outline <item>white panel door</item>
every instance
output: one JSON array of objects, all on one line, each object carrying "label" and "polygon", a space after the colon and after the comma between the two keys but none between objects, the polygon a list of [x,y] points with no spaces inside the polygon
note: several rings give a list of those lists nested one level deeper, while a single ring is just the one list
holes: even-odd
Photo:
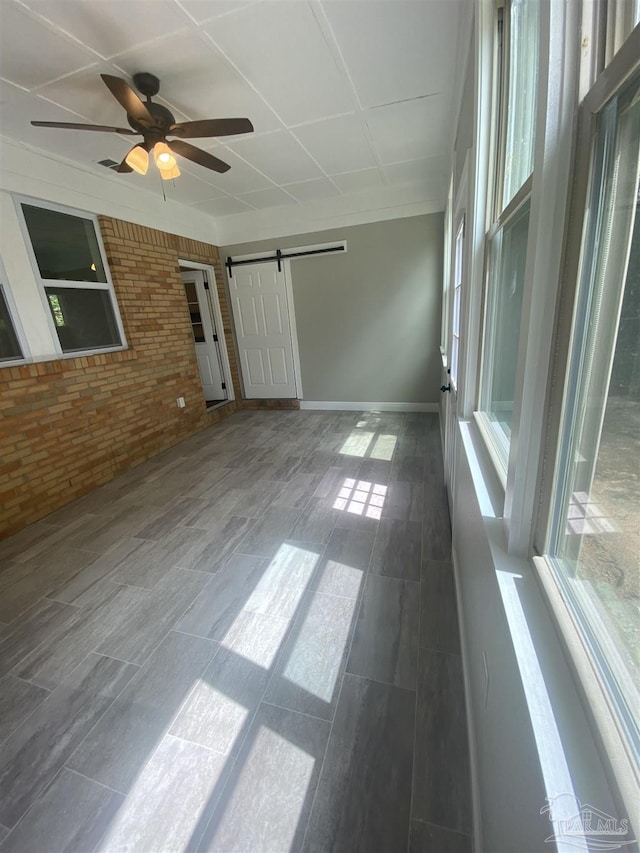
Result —
[{"label": "white panel door", "polygon": [[246,398],[297,398],[297,392],[294,368],[291,327],[284,270],[279,272],[275,261],[233,267],[229,282],[233,314]]},{"label": "white panel door", "polygon": [[182,273],[182,278],[189,310],[197,359],[203,388],[204,397],[206,401],[219,401],[227,399],[227,393],[224,386],[216,332],[214,327],[210,305],[203,272],[198,269]]}]

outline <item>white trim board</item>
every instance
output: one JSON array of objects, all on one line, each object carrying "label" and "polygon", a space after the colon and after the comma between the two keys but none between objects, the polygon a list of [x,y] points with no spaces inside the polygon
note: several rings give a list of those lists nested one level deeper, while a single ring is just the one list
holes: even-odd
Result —
[{"label": "white trim board", "polygon": [[355,402],[333,401],[314,401],[300,400],[300,410],[362,411],[414,412],[439,413],[439,407],[437,403],[379,402]]}]

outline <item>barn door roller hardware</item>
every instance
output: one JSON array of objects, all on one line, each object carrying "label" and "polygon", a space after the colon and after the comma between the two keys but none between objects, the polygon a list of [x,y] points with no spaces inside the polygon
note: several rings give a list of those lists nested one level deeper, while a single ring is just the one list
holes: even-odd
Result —
[{"label": "barn door roller hardware", "polygon": [[338,252],[346,250],[344,245],[337,245],[332,247],[287,253],[283,253],[279,248],[274,255],[261,258],[234,261],[230,256],[227,257],[225,265],[231,278],[233,274],[231,269],[236,266],[274,261],[278,262],[278,272],[282,269],[281,264],[282,260],[293,258]]}]

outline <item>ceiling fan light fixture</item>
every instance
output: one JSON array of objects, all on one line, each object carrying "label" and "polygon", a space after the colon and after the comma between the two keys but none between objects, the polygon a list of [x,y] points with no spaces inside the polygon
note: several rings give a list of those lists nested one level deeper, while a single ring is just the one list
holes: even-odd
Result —
[{"label": "ceiling fan light fixture", "polygon": [[136,172],[142,175],[147,173],[149,161],[149,156],[147,150],[142,145],[138,145],[130,150],[125,159],[125,162]]},{"label": "ceiling fan light fixture", "polygon": [[168,145],[164,142],[157,142],[154,146],[153,151],[155,163],[161,172],[167,171],[171,171],[177,168],[177,163],[175,158]]},{"label": "ceiling fan light fixture", "polygon": [[178,177],[181,173],[179,168],[177,164],[171,169],[161,169],[160,174],[163,180],[167,180],[172,179]]}]

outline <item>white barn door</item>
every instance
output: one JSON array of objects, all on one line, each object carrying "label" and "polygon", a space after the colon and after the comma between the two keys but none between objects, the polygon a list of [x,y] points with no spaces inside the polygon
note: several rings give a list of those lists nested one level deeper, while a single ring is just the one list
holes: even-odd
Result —
[{"label": "white barn door", "polygon": [[229,281],[233,314],[246,398],[297,398],[297,393],[293,355],[291,326],[284,269],[278,272],[277,261],[234,266]]}]

